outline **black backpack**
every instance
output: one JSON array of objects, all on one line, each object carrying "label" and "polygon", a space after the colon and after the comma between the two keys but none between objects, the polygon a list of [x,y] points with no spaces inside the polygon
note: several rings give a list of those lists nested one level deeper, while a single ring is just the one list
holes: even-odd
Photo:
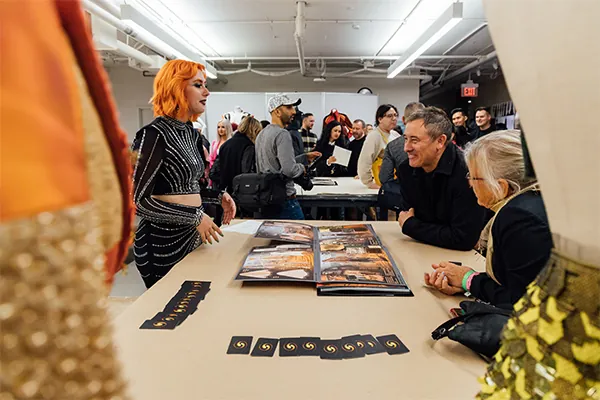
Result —
[{"label": "black backpack", "polygon": [[395,211],[403,211],[408,210],[403,201],[403,198],[400,183],[394,179],[384,183],[379,189],[378,198],[378,206],[385,209]]},{"label": "black backpack", "polygon": [[249,210],[255,210],[265,206],[280,205],[287,201],[286,188],[287,177],[280,173],[248,173],[237,175],[233,180],[232,187],[233,191],[232,195],[236,202],[241,208]]}]

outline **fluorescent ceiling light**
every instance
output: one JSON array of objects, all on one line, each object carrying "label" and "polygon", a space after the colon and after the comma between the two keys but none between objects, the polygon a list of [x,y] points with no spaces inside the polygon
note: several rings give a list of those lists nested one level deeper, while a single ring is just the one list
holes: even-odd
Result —
[{"label": "fluorescent ceiling light", "polygon": [[394,64],[388,68],[388,78],[393,78],[413,62],[442,37],[447,33],[462,20],[463,10],[463,3],[454,3],[412,44],[403,55],[394,62]]},{"label": "fluorescent ceiling light", "polygon": [[156,37],[156,36],[145,29],[140,25],[131,20],[123,20],[137,32],[143,33],[147,37],[151,38],[153,43],[156,44],[154,50],[160,53],[164,53],[162,55],[167,58],[178,58],[182,59],[186,58],[183,54],[172,47],[163,41]]},{"label": "fluorescent ceiling light", "polygon": [[382,53],[395,54],[404,54],[413,42],[415,42],[454,1],[452,0],[421,0],[415,8],[406,16],[404,21],[382,50]]},{"label": "fluorescent ceiling light", "polygon": [[138,0],[137,3],[154,15],[152,16],[159,20],[161,26],[183,42],[190,49],[198,53],[205,59],[206,50],[214,56],[217,54],[213,47],[209,45],[207,40],[198,35],[195,30],[189,27],[184,20],[171,9],[172,4],[172,0],[168,1],[156,0]]},{"label": "fluorescent ceiling light", "polygon": [[133,7],[129,5],[121,5],[121,16],[124,21],[130,24],[134,24],[143,29],[178,52],[183,58],[198,62],[202,60],[198,53],[190,49],[179,40],[167,32],[143,14]]}]

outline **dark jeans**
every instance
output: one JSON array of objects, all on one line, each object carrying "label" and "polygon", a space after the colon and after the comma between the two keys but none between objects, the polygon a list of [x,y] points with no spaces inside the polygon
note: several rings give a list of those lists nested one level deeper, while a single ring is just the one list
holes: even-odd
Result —
[{"label": "dark jeans", "polygon": [[305,220],[304,215],[297,199],[289,199],[284,203],[280,206],[276,206],[264,207],[261,212],[263,219],[274,219],[297,220]]}]

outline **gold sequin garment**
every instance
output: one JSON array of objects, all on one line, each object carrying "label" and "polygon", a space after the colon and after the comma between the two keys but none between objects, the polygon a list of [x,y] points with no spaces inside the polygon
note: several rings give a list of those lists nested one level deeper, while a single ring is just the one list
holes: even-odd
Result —
[{"label": "gold sequin garment", "polygon": [[4,222],[0,227],[0,315],[2,370],[0,381],[0,399],[109,399],[116,400],[125,399],[125,386],[111,341],[111,333],[105,308],[104,259],[101,242],[100,223],[91,202],[52,212],[44,212],[30,218]]},{"label": "gold sequin garment", "polygon": [[123,223],[123,209],[121,200],[122,196],[115,164],[104,132],[97,111],[92,103],[86,83],[79,67],[74,65],[74,73],[79,89],[84,134],[85,156],[90,193],[100,219],[101,231],[101,242],[105,253],[109,252],[121,239],[121,231]]},{"label": "gold sequin garment", "polygon": [[477,398],[483,400],[502,400],[531,399],[553,400],[558,399],[600,399],[600,269],[571,260],[560,254],[553,253],[548,265],[528,288],[527,292],[515,306],[515,314],[508,322],[503,334],[502,345],[485,377],[481,379],[482,389]]}]

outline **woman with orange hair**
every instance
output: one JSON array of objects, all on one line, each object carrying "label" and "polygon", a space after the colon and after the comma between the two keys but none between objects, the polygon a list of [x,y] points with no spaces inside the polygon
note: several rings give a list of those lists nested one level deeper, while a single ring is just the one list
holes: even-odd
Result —
[{"label": "woman with orange hair", "polygon": [[168,272],[172,267],[202,243],[217,241],[222,232],[204,210],[201,203],[220,204],[224,209],[223,223],[228,224],[235,214],[235,203],[228,194],[201,188],[200,183],[205,167],[201,154],[203,150],[202,141],[192,124],[205,109],[207,99],[210,94],[206,86],[205,70],[203,65],[193,62],[173,59],[163,66],[154,80],[154,94],[151,100],[156,118],[137,132],[133,145],[138,154],[134,172],[134,198],[137,214],[142,219],[135,234],[134,252],[136,265],[148,289]]}]

